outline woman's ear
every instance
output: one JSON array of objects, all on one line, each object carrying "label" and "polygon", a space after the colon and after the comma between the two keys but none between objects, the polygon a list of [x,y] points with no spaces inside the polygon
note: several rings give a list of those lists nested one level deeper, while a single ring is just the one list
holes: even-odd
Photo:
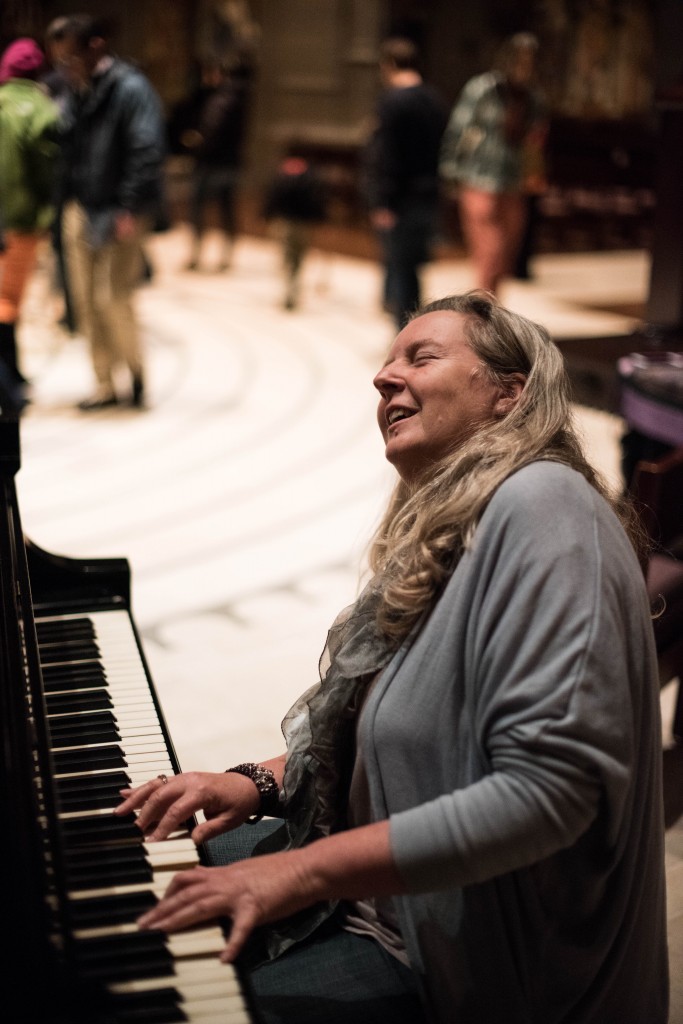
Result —
[{"label": "woman's ear", "polygon": [[506,377],[504,388],[501,388],[501,393],[494,406],[494,415],[498,418],[502,418],[506,416],[511,412],[518,402],[526,383],[526,377],[520,373],[514,373]]}]

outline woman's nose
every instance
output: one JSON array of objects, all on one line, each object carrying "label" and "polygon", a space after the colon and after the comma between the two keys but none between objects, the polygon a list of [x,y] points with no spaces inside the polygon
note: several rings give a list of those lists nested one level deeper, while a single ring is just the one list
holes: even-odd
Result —
[{"label": "woman's nose", "polygon": [[380,393],[383,398],[387,398],[390,395],[395,393],[404,386],[400,377],[386,365],[378,372],[373,381],[374,386]]}]

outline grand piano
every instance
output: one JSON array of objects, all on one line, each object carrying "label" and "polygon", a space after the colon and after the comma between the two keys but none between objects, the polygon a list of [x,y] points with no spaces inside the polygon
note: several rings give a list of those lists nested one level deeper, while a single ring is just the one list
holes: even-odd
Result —
[{"label": "grand piano", "polygon": [[180,770],[153,686],[130,609],[130,571],[126,559],[76,560],[45,552],[23,536],[14,478],[20,466],[19,424],[15,416],[0,416],[0,725],[2,732],[2,766],[0,770],[0,810],[3,822],[2,885],[6,947],[3,957],[3,998],[12,1021],[36,1024],[169,1024],[180,1020],[209,1024],[247,1024],[258,1019],[236,969],[217,960],[225,940],[219,923],[168,936],[158,931],[139,932],[135,918],[154,902],[177,871],[193,867],[203,857],[184,830],[162,843],[146,844],[132,814],[123,820],[111,814],[121,787]]}]

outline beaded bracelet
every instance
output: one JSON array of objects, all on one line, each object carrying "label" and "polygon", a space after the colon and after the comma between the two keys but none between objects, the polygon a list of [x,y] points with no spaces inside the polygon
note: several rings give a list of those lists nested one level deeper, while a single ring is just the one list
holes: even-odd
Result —
[{"label": "beaded bracelet", "polygon": [[260,796],[259,812],[246,819],[246,824],[255,824],[261,820],[265,814],[277,816],[279,805],[279,789],[277,781],[272,770],[261,764],[247,762],[240,764],[226,770],[226,773],[236,773],[247,777],[255,784]]}]

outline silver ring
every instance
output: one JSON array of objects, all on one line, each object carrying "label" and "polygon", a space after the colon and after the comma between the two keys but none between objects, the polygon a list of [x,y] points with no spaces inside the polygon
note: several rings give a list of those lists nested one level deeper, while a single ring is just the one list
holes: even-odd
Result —
[{"label": "silver ring", "polygon": [[164,774],[160,774],[156,777],[164,784],[168,782],[168,777]]}]

